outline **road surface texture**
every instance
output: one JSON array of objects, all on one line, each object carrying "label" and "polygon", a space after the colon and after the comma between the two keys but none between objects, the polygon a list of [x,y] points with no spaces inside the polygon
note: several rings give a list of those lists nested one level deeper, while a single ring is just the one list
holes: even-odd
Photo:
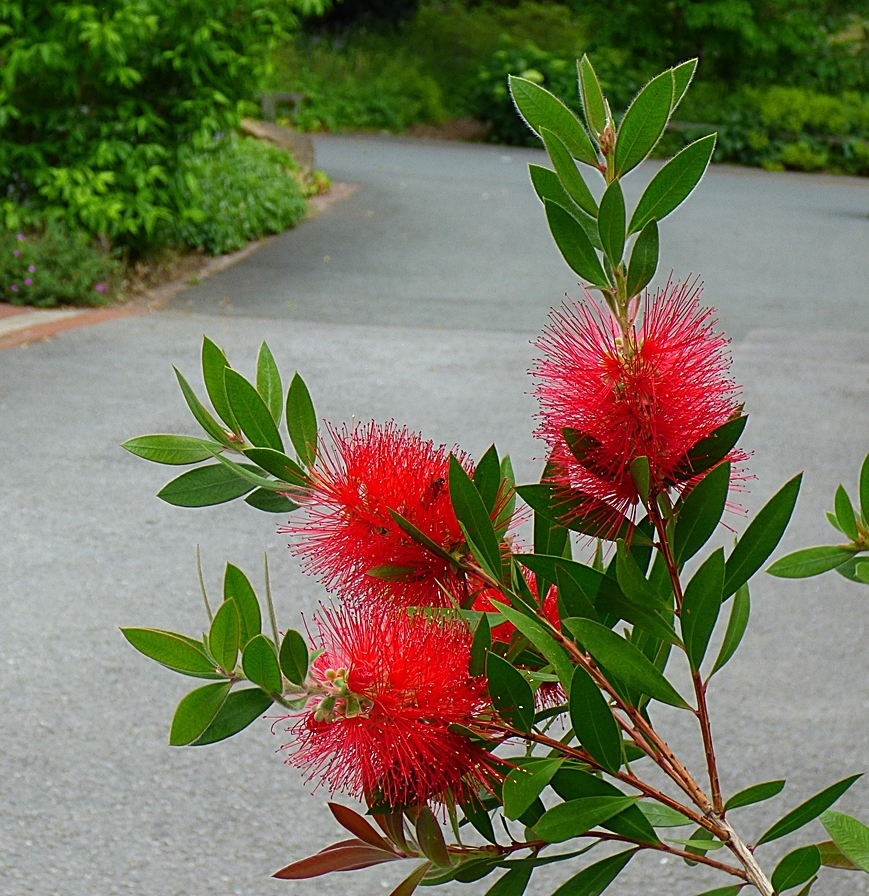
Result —
[{"label": "road surface texture", "polygon": [[[321,416],[331,421],[393,419],[479,457],[492,440],[513,458],[520,480],[539,475],[541,446],[533,440],[529,369],[548,308],[578,287],[553,246],[527,177],[526,161],[542,159],[534,151],[374,137],[319,139],[318,164],[337,180],[361,183],[359,192],[236,266],[182,293],[161,312],[72,330],[44,342],[0,352],[0,498],[3,510],[0,601],[0,888],[1,896],[235,896],[369,896],[388,892],[413,866],[408,862],[300,883],[273,881],[269,873],[342,837],[324,806],[327,797],[282,763],[283,726],[261,721],[230,742],[198,749],[169,749],[166,736],[174,705],[195,682],[161,669],[128,647],[117,627],[141,624],[197,634],[204,623],[193,552],[201,545],[205,577],[214,600],[226,560],[236,563],[261,587],[263,551],[268,553],[280,625],[299,626],[325,596],[319,584],[302,574],[275,527],[286,520],[234,504],[203,510],[173,509],[153,496],[177,470],[145,463],[117,448],[121,441],[146,432],[195,432],[169,366],[176,363],[199,388],[198,353],[203,332],[225,347],[233,364],[250,376],[260,341],[267,339],[285,376],[303,371]],[[782,551],[830,540],[824,513],[840,480],[852,488],[869,443],[869,185],[863,180],[714,169],[680,213],[662,224],[662,279],[699,274],[733,341],[734,368],[751,418],[744,440],[755,479],[741,503],[754,511],[792,474],[805,469],[804,490]],[[808,796],[845,775],[869,769],[869,592],[834,575],[792,584],[760,575],[753,588],[753,620],[741,651],[714,680],[710,697],[725,791],[787,775],[788,787],[774,801],[733,814],[750,839]],[[609,891],[615,896],[690,896],[728,881],[650,852],[637,857]],[[672,744],[698,767],[695,731],[684,713],[655,710]],[[827,872],[814,892],[839,896],[869,892],[869,876]],[[535,874],[528,893],[543,896],[577,869],[556,865]],[[869,783],[858,782],[840,805],[869,822]],[[787,844],[826,839],[817,822]],[[758,852],[768,869],[784,847],[776,841]],[[494,879],[444,891],[480,896]],[[625,182],[635,201],[644,174]]]}]

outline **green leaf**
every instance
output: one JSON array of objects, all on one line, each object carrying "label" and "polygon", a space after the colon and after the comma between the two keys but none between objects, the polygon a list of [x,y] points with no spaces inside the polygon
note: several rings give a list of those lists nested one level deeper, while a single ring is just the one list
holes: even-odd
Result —
[{"label": "green leaf", "polygon": [[256,595],[245,574],[235,564],[227,563],[224,578],[224,600],[235,599],[240,621],[240,646],[243,650],[250,640],[261,631],[262,620],[260,607]]},{"label": "green leaf", "polygon": [[511,725],[519,731],[526,732],[533,726],[534,716],[534,697],[530,686],[521,673],[507,661],[494,653],[488,653],[486,667],[489,694],[498,713]]},{"label": "green leaf", "polygon": [[653,218],[644,227],[637,238],[632,251],[628,270],[626,290],[629,298],[637,295],[649,284],[657,269],[659,258],[659,236],[657,223]]},{"label": "green leaf", "polygon": [[653,218],[659,222],[678,207],[690,194],[697,185],[708,167],[717,140],[714,134],[702,138],[688,145],[662,167],[647,186],[631,218],[628,233],[640,232]]},{"label": "green leaf", "polygon": [[608,286],[608,281],[590,240],[577,220],[559,205],[549,200],[543,200],[546,214],[551,233],[564,259],[572,270],[592,284],[598,286]]},{"label": "green leaf", "polygon": [[594,659],[627,685],[663,703],[681,708],[690,708],[665,677],[639,649],[619,635],[602,625],[591,620],[571,618],[563,621]]},{"label": "green leaf", "polygon": [[675,111],[688,89],[692,80],[698,64],[698,59],[694,58],[686,61],[670,69],[673,75],[674,85],[674,94],[673,105],[671,111]]},{"label": "green leaf", "polygon": [[483,838],[494,844],[497,843],[490,816],[486,810],[480,804],[476,799],[473,799],[461,805],[462,810],[468,821]]},{"label": "green leaf", "polygon": [[268,447],[278,451],[283,451],[283,444],[275,422],[268,407],[253,385],[231,368],[227,368],[224,373],[227,396],[238,423],[247,439],[256,447]]},{"label": "green leaf", "polygon": [[599,622],[600,619],[588,595],[581,585],[563,568],[559,566],[556,569],[556,577],[560,610],[560,615],[564,618],[574,617],[581,618],[588,618]]},{"label": "green leaf", "polygon": [[618,876],[634,855],[637,850],[631,849],[607,857],[587,867],[569,879],[554,892],[551,896],[600,896],[613,880]]},{"label": "green leaf", "polygon": [[669,604],[658,593],[645,577],[622,539],[617,542],[616,570],[619,587],[630,600],[640,605],[669,609]]},{"label": "green leaf", "polygon": [[580,209],[593,218],[597,217],[598,207],[585,181],[577,167],[570,152],[558,136],[547,128],[541,128],[541,135],[546,149],[552,161],[558,178],[568,196]]},{"label": "green leaf", "polygon": [[496,605],[500,613],[509,621],[534,645],[552,666],[566,690],[569,686],[573,672],[572,663],[564,650],[546,629],[543,623],[536,618],[526,615],[510,606],[500,602]]},{"label": "green leaf", "polygon": [[855,553],[853,549],[832,545],[813,547],[799,550],[783,557],[774,562],[766,571],[771,575],[783,578],[805,578],[821,574],[837,567],[853,557]]},{"label": "green leaf", "polygon": [[614,180],[607,188],[601,200],[598,218],[598,228],[601,241],[606,255],[613,268],[617,268],[621,262],[625,244],[625,232],[626,214],[624,197],[618,180]]},{"label": "green leaf", "polygon": [[615,175],[621,177],[642,162],[655,146],[665,130],[673,104],[674,84],[673,74],[669,70],[659,75],[649,82],[634,99],[625,114],[618,128],[615,150]]},{"label": "green leaf", "polygon": [[193,742],[192,746],[203,746],[223,740],[238,733],[266,712],[273,703],[273,699],[258,688],[248,688],[230,693],[218,711],[208,728]]},{"label": "green leaf", "polygon": [[273,646],[263,634],[257,634],[248,642],[243,651],[242,666],[246,677],[265,692],[270,694],[282,692],[283,686],[281,671]]},{"label": "green leaf", "polygon": [[309,663],[309,653],[307,643],[301,634],[291,629],[285,633],[281,643],[279,659],[281,669],[285,677],[294,684],[301,686],[306,681]]},{"label": "green leaf", "polygon": [[[208,642],[210,651],[220,666],[227,674],[231,674],[235,668],[240,644],[240,620],[236,602],[233,598],[224,601],[215,614],[210,627]],[[199,731],[196,736],[203,732]]]},{"label": "green leaf", "polygon": [[862,776],[858,774],[843,779],[806,801],[783,817],[764,833],[757,842],[758,846],[785,836],[797,830],[817,817],[826,810]]},{"label": "green leaf", "polygon": [[707,558],[697,570],[685,589],[681,614],[681,632],[691,670],[698,671],[702,663],[721,608],[725,565],[723,548],[719,548]]},{"label": "green leaf", "polygon": [[216,679],[225,677],[217,672],[215,664],[196,642],[175,633],[147,628],[122,628],[121,632],[130,644],[141,653],[172,670],[192,677]]},{"label": "green leaf", "polygon": [[582,745],[595,761],[612,774],[617,773],[622,763],[622,744],[620,731],[607,701],[586,670],[579,666],[575,666],[569,692],[569,708],[571,721],[576,736]]},{"label": "green leaf", "polygon": [[258,488],[245,498],[245,502],[256,509],[266,512],[287,514],[298,509],[299,506],[295,502],[271,489],[262,488]]},{"label": "green leaf", "polygon": [[730,420],[716,429],[708,436],[694,445],[680,461],[679,468],[674,478],[674,482],[686,482],[719,464],[735,446],[746,426],[748,417],[744,415]]},{"label": "green leaf", "polygon": [[485,563],[490,570],[500,574],[502,566],[500,544],[489,514],[476,487],[458,460],[452,454],[449,459],[449,494],[457,520],[463,525],[474,544],[483,554],[478,560]]},{"label": "green leaf", "polygon": [[229,693],[232,686],[231,682],[217,682],[199,688],[186,695],[179,704],[174,715],[171,727],[169,742],[171,746],[181,746],[190,744],[203,734],[213,720]]},{"label": "green leaf", "polygon": [[429,806],[422,806],[419,810],[416,823],[417,838],[422,851],[429,860],[440,867],[451,867],[452,863],[441,829]]},{"label": "green leaf", "polygon": [[785,788],[786,780],[780,779],[753,785],[738,792],[729,798],[725,804],[725,811],[731,810],[765,801],[776,796]]},{"label": "green leaf", "polygon": [[582,798],[559,804],[545,812],[541,819],[534,825],[533,829],[536,836],[550,843],[558,843],[581,836],[593,828],[634,805],[639,798],[635,797],[596,796]]},{"label": "green leaf", "polygon": [[217,461],[228,470],[232,472],[236,477],[260,488],[277,492],[283,490],[287,487],[286,484],[262,476],[260,470],[253,468],[249,465],[237,463],[220,453],[215,453],[214,456]]},{"label": "green leaf", "polygon": [[486,511],[490,515],[494,512],[501,485],[501,466],[495,446],[491,445],[477,464],[472,477],[474,485],[482,498]]},{"label": "green leaf", "polygon": [[793,512],[801,484],[802,473],[786,483],[764,506],[758,513],[740,538],[726,563],[724,592],[725,598],[731,595],[759,569],[775,549],[784,533]]},{"label": "green leaf", "polygon": [[521,766],[512,770],[504,781],[503,788],[503,804],[505,817],[512,820],[520,818],[530,807],[548,785],[563,763],[563,758],[524,760]]},{"label": "green leaf", "polygon": [[399,527],[415,541],[426,548],[435,555],[449,563],[455,564],[456,559],[444,549],[400,514],[389,508],[390,515]]},{"label": "green leaf", "polygon": [[573,216],[583,229],[594,247],[602,250],[599,237],[596,218],[586,212],[578,206],[566,191],[557,173],[547,168],[533,164],[529,164],[529,169],[532,185],[541,202],[551,200]]},{"label": "green leaf", "polygon": [[484,674],[487,654],[492,645],[491,628],[487,614],[482,614],[475,630],[470,652],[469,675],[475,677]]},{"label": "green leaf", "polygon": [[698,896],[738,896],[744,886],[744,884],[720,887],[698,894]]},{"label": "green leaf", "polygon": [[724,512],[730,485],[731,469],[730,463],[726,462],[720,464],[708,473],[688,494],[681,505],[675,530],[673,549],[676,561],[680,566],[696,554],[706,543],[716,530]]},{"label": "green leaf", "polygon": [[715,674],[719,670],[732,658],[740,643],[747,627],[750,615],[750,598],[748,585],[744,584],[736,592],[724,638],[710,676]]},{"label": "green leaf", "polygon": [[147,435],[131,439],[121,444],[122,448],[137,456],[153,462],[170,465],[183,465],[197,463],[212,457],[214,452],[222,449],[224,445],[193,437],[159,434],[157,435]]},{"label": "green leaf", "polygon": [[269,448],[254,447],[245,449],[244,455],[264,470],[273,475],[283,482],[301,487],[310,487],[311,481],[307,473],[296,462],[282,452]]},{"label": "green leaf", "polygon": [[485,896],[523,896],[533,872],[533,867],[517,867],[509,870],[486,892]]},{"label": "green leaf", "polygon": [[600,135],[605,129],[607,122],[607,109],[600,85],[588,56],[584,54],[582,58],[577,61],[578,78],[581,100],[586,123],[593,134]]},{"label": "green leaf", "polygon": [[392,891],[388,896],[412,896],[430,868],[431,864],[427,862],[419,866]]},{"label": "green leaf", "polygon": [[820,821],[840,851],[855,865],[869,874],[869,827],[858,820],[845,814],[831,810],[827,810],[820,815]]},{"label": "green leaf", "polygon": [[276,425],[280,424],[283,408],[283,389],[279,371],[273,356],[267,344],[263,342],[260,347],[257,360],[256,388],[266,405]]},{"label": "green leaf", "polygon": [[184,398],[194,417],[206,433],[219,443],[229,446],[231,444],[227,437],[227,433],[200,402],[186,380],[177,368],[173,368]]},{"label": "green leaf", "polygon": [[521,116],[533,131],[540,135],[541,129],[545,127],[557,135],[575,158],[593,167],[598,168],[597,155],[588,134],[571,110],[560,100],[547,90],[528,80],[510,75],[509,80],[510,92]]},{"label": "green leaf", "polygon": [[296,373],[291,381],[286,400],[286,421],[290,438],[300,459],[306,466],[311,467],[316,459],[318,443],[318,432],[316,414],[308,389],[300,375]]},{"label": "green leaf", "polygon": [[850,499],[844,487],[840,484],[837,489],[835,495],[835,510],[836,516],[842,531],[853,541],[857,541],[859,537],[856,521],[856,517],[854,509]]},{"label": "green leaf", "polygon": [[837,846],[834,841],[828,840],[817,844],[821,857],[821,862],[822,866],[846,870],[859,871],[863,869],[851,861]]},{"label": "green leaf", "polygon": [[864,523],[869,524],[869,455],[868,453],[861,467],[859,482],[859,489],[861,513]]},{"label": "green leaf", "polygon": [[239,427],[227,396],[224,378],[225,370],[230,367],[224,351],[204,335],[201,354],[203,377],[207,393],[215,410],[230,430],[239,433]]},{"label": "green leaf", "polygon": [[643,814],[654,828],[674,828],[692,825],[693,821],[670,807],[659,803],[648,801],[642,801],[637,805]]},{"label": "green leaf", "polygon": [[820,853],[816,845],[809,845],[794,850],[781,859],[772,874],[771,882],[777,894],[805,883],[814,876],[820,868],[821,862]]}]

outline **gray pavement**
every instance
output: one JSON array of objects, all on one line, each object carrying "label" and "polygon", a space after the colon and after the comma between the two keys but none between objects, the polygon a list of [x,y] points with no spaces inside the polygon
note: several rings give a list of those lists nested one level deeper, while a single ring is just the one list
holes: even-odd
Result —
[{"label": "gray pavement", "polygon": [[[174,362],[198,384],[197,355],[203,332],[225,346],[233,363],[250,374],[260,340],[266,337],[285,375],[302,370],[323,418],[392,419],[478,455],[493,441],[512,455],[521,479],[537,475],[540,449],[531,437],[530,344],[551,305],[576,284],[552,247],[524,170],[531,151],[377,138],[318,140],[319,163],[336,179],[362,182],[361,191],[232,269],[188,290],[164,312],[66,332],[49,341],[0,353],[0,498],[4,537],[0,542],[0,896],[133,894],[140,896],[291,894],[358,896],[389,892],[406,869],[394,866],[303,883],[273,882],[268,873],[340,837],[323,804],[276,753],[282,738],[261,721],[232,742],[182,751],[165,745],[171,713],[190,682],[138,657],[116,631],[119,625],[151,625],[196,633],[203,623],[193,551],[201,544],[207,582],[216,594],[224,561],[232,560],[261,582],[262,552],[268,551],[280,621],[292,626],[324,596],[316,582],[302,575],[274,526],[283,520],[233,505],[198,511],[173,509],[153,497],[173,471],[132,458],[117,444],[138,433],[193,431],[169,366]],[[756,479],[743,503],[754,510],[791,474],[804,468],[807,482],[785,548],[828,540],[823,513],[839,480],[851,486],[869,443],[869,325],[865,287],[869,273],[869,185],[861,181],[714,169],[683,214],[663,229],[663,260],[681,273],[703,273],[709,300],[734,338],[734,365],[752,418],[745,439]],[[765,807],[741,810],[749,837],[825,784],[869,767],[869,592],[834,576],[793,584],[759,576],[754,591],[754,619],[741,652],[716,679],[711,698],[726,790],[787,775],[786,792]],[[640,856],[611,890],[614,895],[689,896],[724,882],[651,855]],[[814,892],[836,896],[869,892],[869,877],[827,874]],[[661,712],[673,745],[698,760],[686,719]],[[869,784],[860,782],[841,804],[869,822]],[[536,877],[528,893],[547,895],[570,870],[556,869]],[[479,896],[489,881],[445,891]],[[804,832],[804,842],[824,836],[817,825]]]}]

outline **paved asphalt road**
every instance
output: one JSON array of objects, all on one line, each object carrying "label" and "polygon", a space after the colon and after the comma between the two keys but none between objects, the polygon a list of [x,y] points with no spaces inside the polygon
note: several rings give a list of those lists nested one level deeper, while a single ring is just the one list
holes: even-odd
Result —
[{"label": "paved asphalt road", "polygon": [[[276,753],[282,738],[261,721],[231,743],[182,751],[165,746],[169,719],[188,682],[141,659],[119,636],[118,625],[150,625],[196,633],[203,624],[193,550],[200,543],[209,587],[216,593],[224,561],[233,560],[261,582],[262,553],[268,550],[280,621],[292,626],[323,597],[317,583],[301,575],[271,517],[233,505],[198,511],[171,509],[153,496],[173,471],[132,458],[116,445],[141,432],[192,432],[169,365],[175,362],[194,382],[202,332],[224,345],[235,365],[250,373],[260,340],[266,337],[284,373],[303,371],[323,418],[391,418],[479,455],[492,440],[511,454],[524,480],[538,473],[540,448],[529,435],[534,408],[526,372],[548,307],[576,285],[551,244],[524,169],[532,151],[378,138],[331,138],[318,141],[319,162],[334,178],[363,184],[358,194],[276,241],[244,263],[185,292],[164,312],[66,332],[47,342],[0,353],[0,495],[2,511],[0,614],[0,895],[260,896],[365,896],[389,892],[405,870],[395,866],[299,884],[272,881],[269,872],[340,837],[322,803]],[[869,443],[869,220],[869,184],[860,181],[717,168],[663,233],[663,262],[680,276],[700,272],[733,340],[734,365],[752,419],[745,439],[756,479],[743,503],[754,510],[790,475],[804,468],[807,480],[786,549],[828,539],[823,513],[839,480],[852,485]],[[794,585],[760,576],[754,590],[754,619],[742,650],[713,685],[711,698],[726,790],[788,774],[789,786],[775,802],[741,812],[749,837],[821,787],[854,771],[869,770],[869,592],[833,576]],[[610,890],[616,896],[690,896],[725,881],[644,854]],[[869,892],[868,877],[826,874],[816,893],[838,896]],[[697,760],[685,720],[661,711],[672,744]],[[841,804],[869,821],[869,784],[859,783]],[[538,876],[528,893],[547,895],[567,872],[559,869]],[[478,884],[447,890],[477,896],[487,888]],[[821,839],[819,826],[803,836]]]}]

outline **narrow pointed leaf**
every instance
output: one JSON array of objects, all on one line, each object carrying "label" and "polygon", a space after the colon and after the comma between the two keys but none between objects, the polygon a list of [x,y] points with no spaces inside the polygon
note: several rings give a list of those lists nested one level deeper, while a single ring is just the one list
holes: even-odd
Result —
[{"label": "narrow pointed leaf", "polygon": [[361,840],[372,846],[389,851],[393,850],[390,845],[374,828],[364,817],[352,809],[337,803],[329,802],[328,807],[333,816],[340,825]]},{"label": "narrow pointed leaf", "polygon": [[174,715],[171,728],[169,742],[171,746],[184,746],[192,743],[208,728],[228,695],[231,687],[231,682],[218,682],[201,687],[186,695],[179,704]]},{"label": "narrow pointed leaf", "polygon": [[286,422],[290,438],[301,461],[308,467],[312,466],[317,455],[318,435],[316,413],[307,387],[300,375],[296,373],[291,381],[286,400]]},{"label": "narrow pointed leaf", "polygon": [[734,598],[728,623],[724,638],[710,676],[715,674],[719,670],[732,658],[740,643],[747,627],[750,615],[750,598],[748,585],[744,584],[738,589]]},{"label": "narrow pointed leaf", "polygon": [[596,286],[608,286],[608,281],[592,244],[584,230],[571,215],[560,206],[546,199],[544,203],[548,223],[553,237],[564,259],[574,272]]},{"label": "narrow pointed leaf", "polygon": [[583,110],[587,125],[593,134],[600,135],[607,125],[606,107],[602,91],[598,80],[588,56],[584,54],[582,58],[577,61],[578,79]]},{"label": "narrow pointed leaf", "polygon": [[642,801],[637,805],[643,814],[654,828],[675,828],[689,826],[693,824],[692,820],[687,818],[677,811],[668,806],[651,801]]},{"label": "narrow pointed leaf", "polygon": [[858,774],[843,779],[806,801],[783,817],[764,833],[757,841],[757,845],[770,842],[792,833],[819,816],[823,812],[831,807],[862,775]]},{"label": "narrow pointed leaf", "polygon": [[412,896],[423,879],[431,867],[430,863],[426,862],[415,869],[410,875],[400,882],[398,886],[388,895],[390,896]]},{"label": "narrow pointed leaf", "polygon": [[579,641],[595,660],[630,687],[659,701],[680,708],[690,708],[665,677],[639,649],[619,635],[604,626],[587,619],[565,619],[565,625],[574,633]]},{"label": "narrow pointed leaf", "polygon": [[572,877],[557,889],[551,896],[600,896],[604,891],[617,877],[635,854],[638,850],[632,849],[605,858],[587,867]]},{"label": "narrow pointed leaf", "polygon": [[230,365],[223,350],[207,337],[203,337],[203,342],[201,355],[203,378],[208,396],[217,414],[232,431],[238,433],[239,427],[229,402],[225,386],[224,375],[225,371]]},{"label": "narrow pointed leaf", "polygon": [[486,810],[475,800],[462,804],[461,808],[467,820],[482,837],[495,845],[497,842],[490,816]]},{"label": "narrow pointed leaf", "polygon": [[659,236],[657,223],[653,218],[644,227],[634,243],[629,263],[626,289],[629,298],[638,295],[651,281],[657,269],[659,258]]},{"label": "narrow pointed leaf", "polygon": [[868,453],[861,467],[859,482],[859,493],[861,513],[864,523],[869,524],[869,455]]},{"label": "narrow pointed leaf", "polygon": [[602,249],[598,232],[596,218],[579,207],[566,191],[557,173],[547,168],[533,164],[529,164],[529,171],[533,187],[540,201],[544,203],[549,200],[560,206],[576,219],[585,232],[593,246],[597,249]]},{"label": "narrow pointed leaf", "polygon": [[501,484],[501,468],[496,448],[493,444],[485,453],[475,467],[472,480],[483,502],[487,513],[491,515],[494,511]]},{"label": "narrow pointed leaf", "polygon": [[681,614],[681,623],[682,637],[691,669],[698,671],[702,663],[721,608],[724,576],[724,558],[723,549],[719,548],[699,567],[685,589]]},{"label": "narrow pointed leaf", "polygon": [[121,632],[130,644],[142,654],[175,671],[192,677],[205,678],[224,678],[218,673],[215,665],[198,643],[178,634],[150,628],[122,628]]},{"label": "narrow pointed leaf", "polygon": [[833,840],[828,840],[817,844],[821,857],[821,864],[824,866],[844,870],[859,871],[863,869],[850,860],[838,847]]},{"label": "narrow pointed leaf", "polygon": [[520,114],[527,124],[539,135],[542,128],[548,128],[560,138],[575,158],[597,169],[598,163],[597,155],[588,134],[574,114],[564,103],[547,90],[528,80],[510,75],[509,82],[511,94]]},{"label": "narrow pointed leaf", "polygon": [[227,396],[234,414],[243,433],[254,446],[271,448],[277,451],[283,451],[283,444],[274,420],[265,402],[252,384],[231,368],[227,368],[224,373]]},{"label": "narrow pointed leaf", "polygon": [[632,601],[640,605],[669,609],[669,605],[657,592],[643,574],[633,556],[626,546],[624,541],[620,539],[617,543],[616,571],[619,586],[624,594]]},{"label": "narrow pointed leaf", "polygon": [[245,456],[266,471],[286,483],[303,487],[310,487],[310,477],[295,461],[282,452],[269,448],[253,447],[244,450]]},{"label": "narrow pointed leaf", "polygon": [[669,70],[659,75],[647,84],[632,102],[619,125],[615,150],[615,171],[617,176],[621,177],[642,162],[655,146],[665,130],[673,104],[673,75]]},{"label": "narrow pointed leaf", "polygon": [[304,683],[307,676],[309,661],[309,653],[307,643],[301,634],[291,629],[284,634],[280,647],[279,662],[281,670],[286,678],[292,683],[300,686]]},{"label": "narrow pointed leaf", "polygon": [[741,415],[723,424],[689,450],[680,463],[679,468],[674,478],[674,482],[685,482],[694,478],[719,464],[736,445],[747,423],[747,415]]},{"label": "narrow pointed leaf", "polygon": [[458,460],[452,454],[449,459],[449,494],[457,519],[466,529],[472,541],[484,555],[478,559],[485,562],[492,571],[499,572],[501,568],[501,554],[499,540],[488,512],[476,487]]},{"label": "narrow pointed leaf", "polygon": [[357,840],[347,841],[348,845],[341,845],[326,849],[310,857],[294,862],[272,875],[274,878],[292,880],[307,879],[338,871],[351,871],[397,860],[401,857],[392,852],[385,851]]},{"label": "narrow pointed leaf", "polygon": [[573,671],[573,666],[566,652],[547,630],[544,624],[536,618],[526,615],[506,604],[498,602],[497,607],[504,617],[514,625],[540,652],[552,666],[565,689],[569,688]]},{"label": "narrow pointed leaf", "polygon": [[448,552],[410,522],[398,513],[390,509],[389,511],[390,515],[399,527],[415,541],[425,547],[434,554],[440,558],[450,563],[455,563],[455,558],[451,556]]},{"label": "narrow pointed leaf", "polygon": [[614,180],[607,188],[601,200],[598,218],[598,228],[601,241],[607,258],[614,269],[618,267],[621,262],[625,244],[625,234],[626,214],[624,197],[618,180]]},{"label": "narrow pointed leaf", "polygon": [[423,806],[419,811],[416,823],[417,838],[421,848],[426,857],[435,864],[441,867],[451,867],[452,863],[444,838],[442,831],[435,817],[430,808]]},{"label": "narrow pointed leaf", "polygon": [[775,549],[784,533],[793,512],[800,489],[802,474],[799,474],[786,483],[764,506],[757,514],[740,538],[726,563],[724,594],[727,598],[752,577]]},{"label": "narrow pointed leaf", "polygon": [[299,505],[273,489],[257,488],[244,499],[245,503],[263,512],[287,514],[299,509]]},{"label": "narrow pointed leaf", "polygon": [[843,813],[827,810],[821,814],[820,819],[823,826],[841,852],[855,865],[869,874],[869,827],[858,820]]},{"label": "narrow pointed leaf", "polygon": [[262,620],[260,607],[254,591],[243,571],[233,564],[227,562],[224,578],[224,601],[234,597],[237,606],[240,622],[240,645],[242,649],[247,645],[248,641],[261,631]]},{"label": "narrow pointed leaf", "polygon": [[486,659],[488,652],[492,645],[491,628],[487,614],[482,614],[475,630],[470,652],[469,675],[475,677],[484,674],[486,665]]},{"label": "narrow pointed leaf", "polygon": [[604,768],[614,774],[619,770],[622,762],[622,744],[620,731],[607,701],[586,670],[579,666],[575,666],[569,692],[569,707],[571,722],[578,740],[591,756]]},{"label": "narrow pointed leaf", "polygon": [[210,651],[222,669],[230,675],[235,668],[240,644],[240,620],[236,602],[232,597],[222,603],[215,614],[211,624],[208,640]]},{"label": "narrow pointed leaf", "polygon": [[187,381],[177,368],[173,368],[184,398],[194,417],[206,433],[213,439],[225,445],[230,445],[226,431],[206,409],[198,399]]},{"label": "narrow pointed leaf", "polygon": [[809,845],[794,850],[781,859],[772,874],[771,882],[777,894],[786,890],[794,888],[804,883],[814,876],[820,868],[821,862],[820,853],[816,845]]},{"label": "narrow pointed leaf", "polygon": [[486,892],[485,896],[523,896],[533,872],[533,867],[517,867],[509,870]]},{"label": "narrow pointed leaf", "polygon": [[858,541],[858,533],[854,509],[850,499],[844,487],[840,484],[837,489],[835,495],[835,511],[837,519],[842,531],[853,541]]},{"label": "narrow pointed leaf", "polygon": [[235,690],[231,692],[221,706],[208,728],[193,742],[192,746],[203,746],[218,742],[233,736],[243,730],[267,711],[274,701],[258,688],[247,688],[242,690]]},{"label": "narrow pointed leaf", "polygon": [[225,445],[193,437],[164,434],[140,436],[122,443],[121,447],[137,456],[153,462],[169,465],[183,465],[197,463],[212,457],[214,451],[221,451]]},{"label": "narrow pointed leaf", "polygon": [[547,128],[541,128],[541,135],[546,149],[554,166],[558,178],[571,200],[587,214],[593,217],[597,217],[598,207],[582,175],[578,169],[571,154],[559,137]]},{"label": "narrow pointed leaf", "polygon": [[725,811],[731,810],[765,801],[776,796],[784,789],[786,781],[782,779],[756,784],[744,789],[730,797],[725,804]]},{"label": "narrow pointed leaf", "polygon": [[600,621],[599,615],[584,588],[562,567],[556,567],[556,579],[558,587],[558,597],[562,618],[576,617],[581,618],[588,618],[598,622]]},{"label": "narrow pointed leaf", "polygon": [[277,657],[269,640],[263,634],[256,634],[244,648],[242,660],[242,667],[247,678],[267,693],[281,693],[283,686],[281,672]]},{"label": "narrow pointed leaf", "polygon": [[276,425],[280,423],[283,410],[283,392],[280,374],[273,356],[267,344],[263,342],[260,347],[257,360],[256,388],[269,410]]},{"label": "narrow pointed leaf", "polygon": [[724,513],[730,485],[731,465],[726,462],[720,464],[712,470],[689,492],[680,509],[674,537],[674,552],[677,562],[680,566],[696,554],[706,543],[716,530]]},{"label": "narrow pointed leaf", "polygon": [[698,896],[738,896],[745,884],[741,884],[739,885],[733,885],[717,888],[703,892]]},{"label": "narrow pointed leaf", "polygon": [[504,814],[508,819],[515,820],[521,817],[541,794],[563,763],[564,759],[556,758],[555,759],[525,760],[520,767],[513,769],[504,781],[503,788],[503,796]]},{"label": "narrow pointed leaf", "polygon": [[496,654],[488,653],[486,666],[489,694],[498,713],[517,729],[526,732],[531,729],[534,719],[534,697],[530,686],[523,676],[507,661]]},{"label": "narrow pointed leaf", "polygon": [[599,796],[582,798],[562,803],[547,811],[533,827],[535,835],[550,843],[562,842],[582,835],[638,802],[638,797],[626,797]]},{"label": "narrow pointed leaf", "polygon": [[815,576],[836,568],[854,556],[854,550],[837,545],[813,547],[799,550],[783,557],[774,562],[766,571],[771,575],[782,578],[803,578]]},{"label": "narrow pointed leaf", "polygon": [[678,207],[690,194],[698,184],[706,170],[712,157],[716,142],[716,134],[701,138],[690,144],[678,153],[660,169],[646,188],[630,220],[629,233],[634,233],[642,230],[648,222],[654,219],[659,222]]},{"label": "narrow pointed leaf", "polygon": [[672,111],[675,111],[688,89],[692,80],[697,67],[698,61],[697,57],[686,61],[676,66],[671,69],[674,81],[674,94]]}]

